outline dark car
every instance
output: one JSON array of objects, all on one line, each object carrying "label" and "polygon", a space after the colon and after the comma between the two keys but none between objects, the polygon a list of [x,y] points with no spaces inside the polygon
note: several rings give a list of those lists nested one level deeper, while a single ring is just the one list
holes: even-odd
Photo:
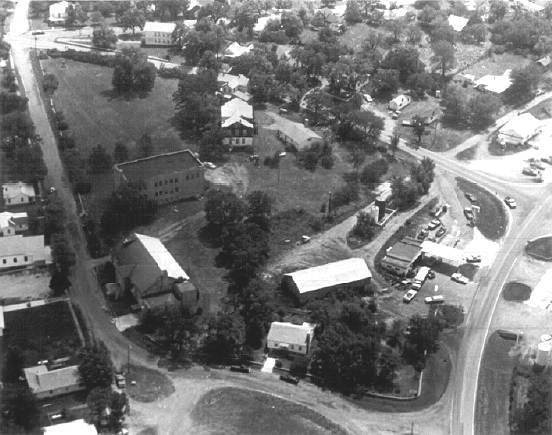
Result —
[{"label": "dark car", "polygon": [[250,368],[243,366],[231,366],[230,369],[230,371],[242,373],[250,373]]},{"label": "dark car", "polygon": [[299,379],[298,378],[291,375],[280,375],[280,380],[282,380],[282,381],[296,385],[299,383]]},{"label": "dark car", "polygon": [[447,231],[447,229],[443,226],[435,233],[436,237],[440,237],[444,236]]},{"label": "dark car", "polygon": [[477,199],[473,194],[469,193],[465,193],[465,197],[472,203],[476,203],[477,201]]}]

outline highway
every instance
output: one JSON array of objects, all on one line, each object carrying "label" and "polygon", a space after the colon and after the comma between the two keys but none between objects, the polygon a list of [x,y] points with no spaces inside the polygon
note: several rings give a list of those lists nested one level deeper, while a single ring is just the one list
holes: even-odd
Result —
[{"label": "highway", "polygon": [[[439,402],[428,409],[427,415],[432,418],[449,418],[450,434],[474,435],[474,419],[479,369],[492,318],[503,285],[521,253],[530,230],[544,214],[550,204],[551,190],[548,186],[529,182],[513,184],[492,176],[471,170],[461,163],[449,157],[422,149],[414,150],[401,142],[400,149],[418,158],[429,157],[433,159],[440,170],[472,181],[502,197],[508,195],[516,197],[521,206],[514,212],[499,254],[478,288],[465,322],[463,339],[454,365],[447,392]],[[130,343],[112,324],[111,317],[103,308],[103,299],[91,269],[91,262],[86,249],[86,243],[80,224],[71,187],[66,178],[57,148],[54,134],[50,126],[29,58],[29,52],[34,48],[35,40],[29,37],[27,14],[30,0],[21,0],[17,3],[11,22],[10,32],[5,39],[12,44],[12,55],[29,102],[29,109],[38,134],[43,138],[42,147],[48,172],[46,184],[55,187],[64,205],[68,219],[68,233],[77,256],[77,261],[72,278],[71,298],[80,307],[94,335],[108,346],[116,363],[125,363]],[[156,359],[143,349],[133,346],[130,353],[132,362],[153,367]],[[388,414],[388,419],[422,418],[425,411],[408,414]],[[48,48],[56,43],[51,41],[41,41],[39,47]],[[362,418],[369,420],[372,413],[365,411]],[[391,132],[386,128],[387,136]]]}]

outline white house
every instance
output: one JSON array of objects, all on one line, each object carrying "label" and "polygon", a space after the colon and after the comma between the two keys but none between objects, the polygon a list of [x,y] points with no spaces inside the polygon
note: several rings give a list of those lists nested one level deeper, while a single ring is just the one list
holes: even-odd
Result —
[{"label": "white house", "polygon": [[468,18],[463,17],[454,15],[450,15],[448,18],[448,22],[451,27],[457,32],[461,32],[467,24],[469,20]]},{"label": "white house", "polygon": [[85,389],[84,385],[81,382],[78,366],[75,365],[52,370],[48,370],[47,366],[43,365],[39,365],[23,369],[28,386],[37,399],[60,396]]},{"label": "white house", "polygon": [[283,350],[302,355],[306,355],[309,353],[314,334],[315,325],[310,324],[305,322],[300,325],[287,322],[272,322],[267,338],[267,348],[273,350]]},{"label": "white house", "polygon": [[401,94],[390,101],[388,106],[390,110],[398,111],[409,105],[411,101],[411,99],[408,95]]},{"label": "white house", "polygon": [[258,18],[258,19],[257,23],[253,26],[253,31],[255,34],[259,34],[263,32],[266,27],[271,20],[278,20],[278,22],[281,18],[281,14],[273,14],[266,16]]},{"label": "white house", "polygon": [[34,203],[36,199],[36,193],[33,185],[31,184],[20,182],[15,183],[6,183],[2,185],[2,190],[4,202],[5,207],[10,207],[19,205],[30,204]]},{"label": "white house", "polygon": [[524,113],[507,122],[499,131],[497,138],[499,143],[504,144],[502,145],[511,144],[516,145],[525,143],[541,132],[541,122],[530,113]]},{"label": "white house", "polygon": [[0,237],[13,236],[18,232],[23,232],[28,230],[28,216],[26,212],[15,213],[7,212],[0,212]]},{"label": "white house", "polygon": [[221,126],[225,133],[225,137],[222,142],[231,148],[240,147],[249,147],[253,145],[253,137],[255,133],[254,117],[253,112],[253,107],[245,101],[239,98],[234,98],[221,106]]},{"label": "white house", "polygon": [[49,7],[49,21],[53,23],[64,23],[67,18],[67,8],[71,3],[64,1],[59,2],[51,4]]},{"label": "white house", "polygon": [[247,77],[241,74],[237,75],[230,74],[224,73],[219,73],[217,78],[218,82],[232,91],[238,90],[247,91],[249,80]]},{"label": "white house", "polygon": [[51,250],[49,246],[45,246],[44,239],[44,235],[29,236],[25,237],[22,235],[15,235],[10,237],[0,237],[0,270],[11,268],[29,266],[37,266],[51,264]]},{"label": "white house", "polygon": [[511,69],[507,69],[502,75],[486,75],[475,81],[474,88],[483,91],[490,92],[496,94],[501,94],[507,90],[512,84],[512,80],[510,77]]},{"label": "white house", "polygon": [[144,41],[145,45],[158,46],[169,46],[174,45],[172,35],[177,25],[173,22],[166,22],[166,23],[147,21],[145,24],[142,32],[144,36]]},{"label": "white house", "polygon": [[252,43],[247,46],[243,46],[241,45],[237,42],[232,42],[226,49],[224,53],[224,57],[227,58],[234,58],[239,57],[250,52],[254,47]]},{"label": "white house", "polygon": [[94,425],[92,424],[86,423],[84,419],[79,419],[74,421],[43,427],[44,435],[97,435],[98,433]]}]

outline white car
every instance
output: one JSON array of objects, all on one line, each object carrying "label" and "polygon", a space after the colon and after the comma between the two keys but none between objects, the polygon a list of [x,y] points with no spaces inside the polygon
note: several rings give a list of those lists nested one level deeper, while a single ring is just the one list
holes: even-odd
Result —
[{"label": "white car", "polygon": [[451,275],[451,279],[456,282],[463,284],[467,284],[469,281],[469,279],[461,274],[459,273],[454,273]]},{"label": "white car", "polygon": [[441,221],[437,219],[433,219],[429,224],[427,228],[430,230],[433,230],[437,228],[441,225]]},{"label": "white car", "polygon": [[411,289],[407,291],[403,297],[403,302],[406,303],[410,303],[418,293],[416,290]]},{"label": "white car", "polygon": [[504,201],[509,208],[511,209],[515,209],[517,206],[516,200],[511,197],[508,196],[504,198]]},{"label": "white car", "polygon": [[216,169],[217,166],[214,163],[210,162],[203,162],[203,166],[209,169]]},{"label": "white car", "polygon": [[483,260],[482,259],[480,255],[470,255],[466,257],[466,261],[469,263],[479,263]]},{"label": "white car", "polygon": [[444,297],[441,295],[434,295],[436,296],[431,296],[424,298],[424,302],[427,304],[431,304],[442,303],[444,302]]}]

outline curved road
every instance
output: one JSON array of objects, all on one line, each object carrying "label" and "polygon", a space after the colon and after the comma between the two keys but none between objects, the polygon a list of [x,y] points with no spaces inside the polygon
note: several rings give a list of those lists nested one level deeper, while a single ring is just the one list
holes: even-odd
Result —
[{"label": "curved road", "polygon": [[[400,149],[419,158],[426,156],[431,157],[442,170],[465,178],[499,194],[517,196],[521,207],[514,213],[502,245],[501,252],[479,286],[466,319],[463,338],[447,390],[441,400],[424,411],[399,414],[385,414],[349,407],[341,418],[336,415],[336,420],[350,419],[346,426],[354,433],[361,433],[371,427],[370,420],[396,420],[405,424],[411,420],[426,429],[426,433],[448,433],[473,435],[474,431],[474,416],[479,368],[492,317],[502,286],[522,249],[532,224],[538,222],[550,201],[551,188],[531,183],[508,183],[495,177],[470,170],[456,160],[425,150],[412,150],[401,143]],[[54,134],[50,127],[29,58],[30,45],[20,36],[28,31],[27,13],[30,0],[21,0],[17,3],[11,23],[11,30],[5,39],[13,41],[12,54],[29,102],[29,109],[37,131],[43,140],[42,146],[45,162],[49,171],[46,183],[55,187],[66,208],[69,232],[77,257],[77,263],[74,269],[71,297],[81,308],[94,335],[108,345],[117,364],[125,363],[130,343],[111,323],[111,317],[102,309],[103,299],[93,275],[71,188],[66,178],[56,145]],[[143,349],[133,346],[130,354],[132,362],[153,367],[156,360]],[[531,210],[533,201],[540,198],[540,204]],[[445,417],[449,418],[448,424],[441,420]],[[530,210],[529,214],[523,215],[523,210]]]}]

